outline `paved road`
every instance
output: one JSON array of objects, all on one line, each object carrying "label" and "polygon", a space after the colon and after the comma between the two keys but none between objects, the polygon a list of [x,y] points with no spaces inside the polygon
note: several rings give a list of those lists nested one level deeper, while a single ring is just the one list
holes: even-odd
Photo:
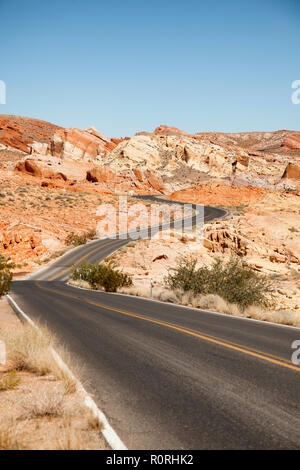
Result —
[{"label": "paved road", "polygon": [[[300,330],[221,315],[133,297],[76,289],[66,284],[70,266],[83,257],[95,263],[124,244],[128,240],[103,240],[94,242],[74,250],[44,270],[26,280],[13,282],[12,297],[27,314],[48,324],[85,366],[85,376],[88,380],[87,388],[127,447],[133,449],[263,449],[300,448],[300,436],[299,367],[291,363],[291,343],[300,337]],[[223,215],[220,209],[205,207],[206,220]]]}]

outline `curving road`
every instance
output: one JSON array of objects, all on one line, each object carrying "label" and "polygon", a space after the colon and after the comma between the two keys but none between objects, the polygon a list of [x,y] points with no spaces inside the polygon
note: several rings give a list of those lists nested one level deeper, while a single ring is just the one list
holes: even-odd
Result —
[{"label": "curving road", "polygon": [[[75,249],[46,268],[26,279],[14,282],[12,288],[12,297],[31,318],[47,323],[84,365],[87,388],[127,447],[133,449],[276,449],[300,447],[300,367],[291,362],[292,342],[300,339],[300,329],[247,320],[128,296],[76,289],[66,284],[71,265],[83,258],[96,263],[129,241],[127,240],[99,240]],[[205,207],[205,219],[210,220],[225,214],[221,209]]]}]

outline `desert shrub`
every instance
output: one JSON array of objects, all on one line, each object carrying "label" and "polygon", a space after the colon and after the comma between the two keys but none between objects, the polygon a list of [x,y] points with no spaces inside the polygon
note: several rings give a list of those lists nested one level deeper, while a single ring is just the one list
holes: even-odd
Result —
[{"label": "desert shrub", "polygon": [[73,232],[68,235],[65,239],[66,246],[67,245],[79,246],[87,243],[87,241],[94,238],[96,234],[96,230],[91,230],[82,234],[76,234]]},{"label": "desert shrub", "polygon": [[78,280],[80,279],[88,282],[93,289],[95,289],[99,287],[103,287],[107,292],[116,292],[118,288],[123,287],[128,287],[132,285],[132,278],[128,275],[116,269],[112,263],[104,264],[91,264],[84,261],[78,267],[74,266],[71,273],[71,278],[74,280]]},{"label": "desert shrub", "polygon": [[19,376],[17,374],[15,370],[12,370],[8,372],[9,373],[3,375],[2,378],[0,375],[0,391],[4,391],[9,390],[16,388],[19,384],[21,380]]},{"label": "desert shrub", "polygon": [[0,297],[8,293],[9,291],[13,275],[12,276],[12,271],[11,271],[14,266],[13,263],[8,260],[6,260],[4,256],[0,254]]},{"label": "desert shrub", "polygon": [[267,278],[258,274],[250,268],[244,260],[239,257],[233,257],[226,261],[219,259],[215,260],[211,267],[203,266],[196,268],[196,260],[192,258],[186,259],[182,258],[179,262],[176,268],[170,271],[166,279],[166,286],[172,289],[181,289],[184,291],[192,291],[194,295],[201,294],[217,294],[228,302],[238,305],[244,309],[247,305],[266,305],[268,302],[268,294],[270,290],[270,284]]}]

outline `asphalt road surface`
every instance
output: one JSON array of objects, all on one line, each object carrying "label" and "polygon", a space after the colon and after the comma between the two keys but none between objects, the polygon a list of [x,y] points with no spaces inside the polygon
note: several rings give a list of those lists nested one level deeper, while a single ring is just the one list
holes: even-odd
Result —
[{"label": "asphalt road surface", "polygon": [[[47,324],[84,366],[85,386],[122,440],[129,449],[294,449],[300,447],[300,368],[291,361],[293,341],[300,340],[300,329],[247,320],[128,296],[77,289],[66,284],[71,265],[84,258],[96,263],[129,241],[108,239],[93,242],[73,250],[43,270],[24,280],[14,281],[11,296],[31,318]],[[205,221],[225,215],[221,209],[205,207]]]}]

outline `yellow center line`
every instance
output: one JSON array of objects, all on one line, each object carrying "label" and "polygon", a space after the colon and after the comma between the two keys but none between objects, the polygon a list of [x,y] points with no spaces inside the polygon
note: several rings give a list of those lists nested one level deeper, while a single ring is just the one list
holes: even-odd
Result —
[{"label": "yellow center line", "polygon": [[61,292],[55,289],[51,289],[41,286],[39,282],[35,282],[36,286],[44,290],[66,297],[81,301],[85,303],[99,307],[110,311],[117,312],[130,317],[136,318],[155,324],[167,327],[171,329],[179,331],[212,343],[217,344],[226,348],[238,351],[250,356],[252,356],[299,372],[300,368],[291,363],[287,363],[286,359],[280,357],[269,355],[264,352],[244,347],[235,343],[227,342],[221,338],[208,335],[199,331],[199,332],[170,323],[154,319],[146,316],[115,308],[107,306],[97,302],[69,294]]},{"label": "yellow center line", "polygon": [[[77,264],[82,261],[88,256],[94,253],[99,250],[100,250],[106,246],[113,244],[116,240],[109,242],[100,246],[99,248],[99,246],[93,250],[91,251],[90,251],[76,261],[74,262]],[[65,269],[61,271],[57,274],[48,279],[48,281],[52,281],[56,279],[62,275],[67,272],[72,268],[73,264],[72,265]]]}]

